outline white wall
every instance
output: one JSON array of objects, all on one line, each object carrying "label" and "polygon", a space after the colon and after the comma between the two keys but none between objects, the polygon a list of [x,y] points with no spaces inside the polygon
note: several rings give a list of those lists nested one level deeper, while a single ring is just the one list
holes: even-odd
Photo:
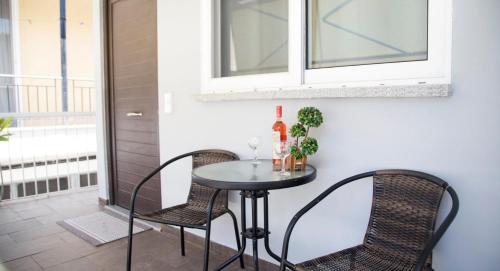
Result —
[{"label": "white wall", "polygon": [[[317,181],[301,187],[272,192],[270,198],[272,248],[279,252],[286,225],[296,211],[322,191],[342,178],[365,171],[384,168],[405,168],[425,171],[443,178],[453,185],[460,197],[461,205],[459,215],[434,252],[435,258],[434,266],[438,270],[499,270],[500,236],[498,232],[500,225],[500,131],[500,36],[497,29],[500,24],[500,1],[492,0],[476,1],[454,0],[453,79],[454,96],[448,98],[416,99],[336,99],[202,103],[192,97],[200,91],[200,43],[199,0],[179,1],[158,1],[159,70],[161,158],[163,162],[174,155],[201,148],[224,148],[235,152],[243,158],[248,158],[251,154],[246,144],[248,137],[259,135],[265,139],[263,150],[270,150],[270,131],[274,118],[274,105],[283,103],[285,121],[291,125],[298,109],[307,105],[319,107],[324,112],[325,124],[313,133],[320,142],[320,151],[309,161],[319,169]],[[371,200],[371,184],[367,181],[340,191],[305,216],[294,232],[290,257],[295,262],[359,243],[362,239],[368,217]],[[189,185],[189,162],[185,162],[163,174],[163,204],[167,206],[185,201]],[[235,248],[229,217],[223,217],[215,221],[213,240]],[[164,114],[163,94],[167,92],[173,92],[174,105],[172,114]],[[230,206],[239,216],[239,201],[236,193],[231,193]],[[447,198],[444,207],[450,207]]]}]

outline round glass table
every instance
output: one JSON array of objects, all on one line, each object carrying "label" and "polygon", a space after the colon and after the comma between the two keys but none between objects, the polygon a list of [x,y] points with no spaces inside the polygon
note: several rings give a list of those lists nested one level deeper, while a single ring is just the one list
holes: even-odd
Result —
[{"label": "round glass table", "polygon": [[[280,172],[273,171],[272,160],[260,160],[260,164],[254,164],[252,160],[241,160],[218,163],[202,166],[194,169],[192,173],[193,181],[198,184],[216,189],[209,203],[209,218],[211,217],[213,204],[220,190],[240,190],[241,200],[241,210],[242,246],[238,253],[227,260],[214,270],[221,270],[240,257],[243,253],[246,247],[246,239],[252,239],[253,245],[253,262],[256,270],[259,270],[258,253],[258,239],[264,239],[265,249],[271,257],[280,262],[281,258],[270,249],[269,242],[269,228],[268,200],[269,190],[281,189],[299,186],[313,181],[316,177],[316,170],[313,166],[307,165],[304,171],[295,171],[289,172],[289,175],[281,175]],[[263,228],[258,227],[258,219],[257,200],[263,197],[264,219],[264,223]],[[252,220],[250,229],[246,227],[246,199],[250,199],[252,208]],[[206,259],[204,270],[208,270],[208,262]],[[209,223],[206,228],[210,228]]]}]

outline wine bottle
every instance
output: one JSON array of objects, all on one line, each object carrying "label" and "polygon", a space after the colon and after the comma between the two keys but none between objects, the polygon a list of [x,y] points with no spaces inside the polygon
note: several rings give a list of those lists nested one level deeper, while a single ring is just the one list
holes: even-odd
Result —
[{"label": "wine bottle", "polygon": [[281,161],[278,155],[275,150],[277,145],[279,146],[280,143],[286,141],[287,139],[287,131],[285,123],[282,120],[282,107],[283,106],[279,105],[276,108],[276,122],[273,124],[272,129],[272,146],[273,150],[272,154],[273,170],[278,172],[281,168]]}]

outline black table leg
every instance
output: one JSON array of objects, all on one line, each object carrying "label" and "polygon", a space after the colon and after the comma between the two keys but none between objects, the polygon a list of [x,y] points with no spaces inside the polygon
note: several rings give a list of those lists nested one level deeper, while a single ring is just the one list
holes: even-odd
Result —
[{"label": "black table leg", "polygon": [[[269,245],[269,223],[268,218],[269,214],[268,209],[268,190],[263,190],[261,191],[241,191],[241,216],[242,238],[242,246],[238,253],[227,260],[214,270],[221,270],[237,259],[242,256],[246,247],[246,239],[252,239],[253,251],[253,261],[255,270],[259,271],[258,242],[259,239],[264,239],[266,250],[270,256],[279,262],[281,262],[281,258],[272,251]],[[264,199],[264,228],[258,228],[258,216],[257,201],[260,197]],[[252,223],[250,228],[246,228],[246,198],[250,198],[252,209]]]},{"label": "black table leg", "polygon": [[253,258],[254,266],[255,270],[259,270],[258,245],[258,236],[257,234],[258,230],[257,226],[258,226],[257,205],[257,196],[255,191],[251,191],[252,211],[252,231],[253,251]]},{"label": "black table leg", "polygon": [[[259,270],[258,244],[258,240],[264,238],[266,245],[266,249],[270,256],[271,256],[278,261],[281,259],[269,249],[269,241],[268,237],[269,233],[268,228],[268,207],[267,196],[268,192],[265,190],[258,191],[241,191],[242,203],[242,222],[245,214],[244,210],[245,206],[245,198],[250,198],[252,205],[252,223],[251,228],[246,228],[242,225],[243,230],[242,234],[244,238],[252,239],[253,249],[253,259],[255,270]],[[258,228],[258,211],[257,200],[260,198],[264,198],[264,228]]]}]

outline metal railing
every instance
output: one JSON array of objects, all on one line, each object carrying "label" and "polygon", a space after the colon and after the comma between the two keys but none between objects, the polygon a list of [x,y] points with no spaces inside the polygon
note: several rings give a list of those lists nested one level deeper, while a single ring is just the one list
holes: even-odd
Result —
[{"label": "metal railing", "polygon": [[6,130],[12,135],[9,141],[0,143],[0,186],[2,190],[1,196],[2,200],[12,200],[64,192],[69,191],[76,191],[97,185],[95,103],[95,89],[91,80],[85,79],[68,79],[68,112],[62,112],[61,78],[57,78],[25,76],[17,77],[0,75],[0,94],[2,98],[8,97],[8,101],[3,103],[4,107],[0,118],[12,118],[12,126]]},{"label": "metal railing", "polygon": [[32,76],[17,76],[0,74],[0,96],[3,101],[0,105],[0,112],[20,112],[25,113],[32,112],[36,113],[45,112],[63,112],[63,99],[67,100],[68,107],[67,112],[95,112],[95,89],[93,80],[84,78],[68,78],[67,83],[67,96],[63,97],[63,93],[62,78],[56,77]]}]

